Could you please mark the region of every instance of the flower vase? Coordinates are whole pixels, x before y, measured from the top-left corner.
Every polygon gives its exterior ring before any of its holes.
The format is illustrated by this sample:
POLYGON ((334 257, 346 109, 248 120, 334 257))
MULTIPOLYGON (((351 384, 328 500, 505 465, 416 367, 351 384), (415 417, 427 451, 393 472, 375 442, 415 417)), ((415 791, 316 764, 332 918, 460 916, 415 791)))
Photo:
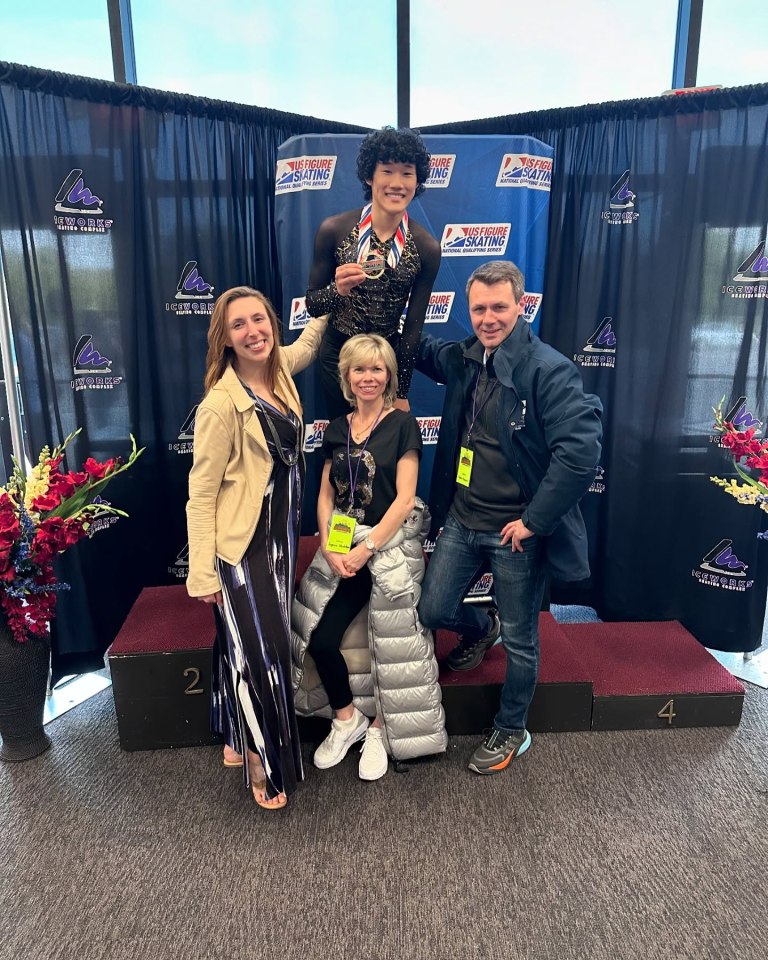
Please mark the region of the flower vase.
POLYGON ((50 641, 48 637, 29 636, 25 642, 19 643, 13 637, 4 618, 0 616, 0 735, 2 742, 0 749, 0 760, 9 762, 24 761, 40 755, 51 746, 51 740, 44 731, 43 718, 49 671, 50 651, 50 641))

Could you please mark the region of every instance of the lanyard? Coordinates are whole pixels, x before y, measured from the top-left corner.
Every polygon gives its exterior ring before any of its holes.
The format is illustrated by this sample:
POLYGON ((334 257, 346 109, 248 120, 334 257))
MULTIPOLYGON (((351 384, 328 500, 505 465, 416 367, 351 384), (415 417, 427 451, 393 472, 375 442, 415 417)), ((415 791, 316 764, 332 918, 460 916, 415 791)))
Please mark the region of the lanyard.
POLYGON ((478 374, 473 392, 472 419, 467 434, 467 438, 466 445, 469 446, 471 435, 478 418, 480 414, 491 398, 498 384, 498 379, 494 378, 490 386, 486 388, 479 407, 477 405, 477 393, 482 372, 482 367, 478 374))
MULTIPOLYGON (((363 262, 366 258, 370 249, 372 233, 372 202, 363 208, 358 226, 358 262, 363 262)), ((393 238, 387 261, 392 269, 396 268, 403 251, 408 230, 409 218, 406 210, 393 238)))
POLYGON ((359 456, 353 479, 351 463, 351 427, 354 411, 348 423, 347 448, 348 465, 350 484, 350 495, 349 510, 352 511, 354 504, 354 496, 357 484, 357 480, 361 463, 370 438, 384 411, 383 407, 371 428, 360 451, 359 456))
POLYGON ((296 443, 295 450, 285 453, 281 441, 271 417, 264 405, 264 401, 248 388, 246 388, 254 399, 256 404, 263 414, 268 428, 271 434, 278 455, 283 464, 289 467, 293 467, 298 463, 301 451, 301 430, 300 426, 296 426, 296 443))

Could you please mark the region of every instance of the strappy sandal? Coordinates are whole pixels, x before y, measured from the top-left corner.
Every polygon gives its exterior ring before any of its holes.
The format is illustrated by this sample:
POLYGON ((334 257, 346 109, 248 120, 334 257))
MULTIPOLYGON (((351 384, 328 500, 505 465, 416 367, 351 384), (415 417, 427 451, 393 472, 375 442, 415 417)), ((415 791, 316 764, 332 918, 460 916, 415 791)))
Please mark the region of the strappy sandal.
POLYGON ((251 762, 251 787, 254 799, 257 805, 263 809, 270 811, 283 809, 287 805, 288 799, 285 794, 281 794, 270 800, 266 800, 266 777, 260 761, 258 761, 258 774, 254 769, 255 763, 251 762))
POLYGON ((244 762, 242 756, 238 754, 231 748, 227 746, 224 750, 223 757, 223 766, 229 768, 241 768, 244 762), (228 759, 227 753, 227 749, 232 750, 232 757, 228 759))

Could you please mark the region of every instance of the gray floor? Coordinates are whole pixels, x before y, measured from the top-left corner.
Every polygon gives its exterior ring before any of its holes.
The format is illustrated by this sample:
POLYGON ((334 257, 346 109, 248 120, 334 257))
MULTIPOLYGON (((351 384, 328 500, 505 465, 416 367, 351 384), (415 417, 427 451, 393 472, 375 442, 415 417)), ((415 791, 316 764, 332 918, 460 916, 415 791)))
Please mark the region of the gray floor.
POLYGON ((241 789, 237 772, 223 770, 216 747, 127 754, 119 748, 109 689, 49 725, 56 745, 46 755, 22 765, 0 765, 0 957, 24 960, 179 958, 291 958, 505 960, 765 958, 767 951, 764 919, 768 856, 766 823, 768 788, 768 692, 750 687, 740 728, 538 735, 530 752, 503 775, 481 779, 464 768, 473 738, 452 738, 447 756, 365 785, 356 776, 356 754, 324 774, 309 766, 307 779, 284 813, 261 812, 241 789))

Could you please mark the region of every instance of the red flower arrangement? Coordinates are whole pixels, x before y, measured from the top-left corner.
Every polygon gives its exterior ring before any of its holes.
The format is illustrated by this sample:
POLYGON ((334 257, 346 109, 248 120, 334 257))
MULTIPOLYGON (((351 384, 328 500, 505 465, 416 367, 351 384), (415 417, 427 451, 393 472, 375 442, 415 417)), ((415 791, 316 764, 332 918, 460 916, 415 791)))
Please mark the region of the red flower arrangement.
MULTIPOLYGON (((722 403, 715 411, 715 429, 722 434, 721 445, 731 453, 735 469, 743 483, 735 479, 726 480, 718 477, 709 478, 741 503, 755 505, 768 514, 768 439, 756 437, 755 426, 741 431, 732 423, 722 419, 722 403), (758 473, 756 478, 750 471, 758 473)), ((768 531, 757 534, 760 539, 768 539, 768 531)))
POLYGON ((0 606, 5 614, 13 637, 22 643, 31 635, 45 635, 55 614, 57 591, 68 588, 68 584, 58 581, 53 571, 55 557, 88 535, 94 520, 108 514, 127 515, 105 502, 92 502, 113 477, 129 468, 144 451, 137 449, 135 439, 131 435, 132 449, 127 460, 117 457, 100 463, 89 456, 79 471, 62 472, 65 448, 80 431, 71 434, 51 452, 48 447, 44 447, 34 468, 26 475, 15 459, 13 472, 6 487, 0 487, 0 606))

